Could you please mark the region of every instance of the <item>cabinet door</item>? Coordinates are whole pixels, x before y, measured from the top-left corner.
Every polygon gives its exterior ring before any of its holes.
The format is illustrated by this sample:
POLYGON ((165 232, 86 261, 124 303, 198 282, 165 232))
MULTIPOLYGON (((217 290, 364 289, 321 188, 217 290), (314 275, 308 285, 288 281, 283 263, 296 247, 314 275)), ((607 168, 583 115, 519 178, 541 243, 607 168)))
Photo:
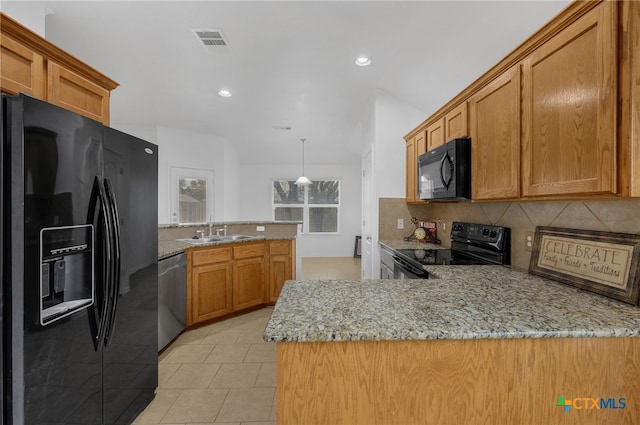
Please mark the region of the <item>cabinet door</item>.
POLYGON ((110 92, 65 68, 49 60, 47 68, 47 100, 51 103, 85 116, 108 125, 109 123, 109 100, 110 92))
POLYGON ((218 317, 232 312, 232 268, 230 262, 223 262, 206 265, 193 267, 191 287, 192 294, 191 299, 191 323, 193 324, 218 317))
POLYGON ((469 99, 470 128, 472 152, 472 199, 477 200, 502 199, 515 198, 519 196, 520 160, 520 65, 516 65, 480 90, 469 99))
POLYGON ((465 101, 445 115, 445 133, 444 142, 457 138, 467 137, 469 133, 468 129, 467 112, 467 103, 465 101))
POLYGON ((265 257, 260 257, 239 259, 234 261, 233 266, 233 310, 239 310, 258 305, 263 304, 264 300, 265 284, 265 257))
POLYGON ((445 118, 443 118, 434 123, 427 127, 426 131, 427 151, 428 151, 445 143, 445 118))
POLYGON ((427 151, 426 140, 426 131, 421 131, 410 140, 406 144, 406 203, 414 203, 419 201, 417 193, 417 162, 418 156, 426 152, 427 151))
POLYGON ((0 34, 0 88, 2 92, 12 94, 24 93, 40 99, 45 99, 44 68, 44 61, 42 56, 34 52, 25 46, 4 34, 0 34))
POLYGON ((523 195, 530 196, 559 195, 585 193, 616 193, 616 187, 616 23, 616 2, 605 2, 571 25, 531 54, 523 63, 523 128, 523 195))
POLYGON ((406 180, 405 184, 406 194, 406 202, 411 203, 416 202, 417 196, 417 160, 416 149, 414 139, 413 139, 406 142, 406 180))
POLYGON ((293 261, 292 254, 292 241, 271 241, 269 244, 269 289, 268 302, 276 302, 285 281, 293 278, 293 269, 292 265, 293 261))

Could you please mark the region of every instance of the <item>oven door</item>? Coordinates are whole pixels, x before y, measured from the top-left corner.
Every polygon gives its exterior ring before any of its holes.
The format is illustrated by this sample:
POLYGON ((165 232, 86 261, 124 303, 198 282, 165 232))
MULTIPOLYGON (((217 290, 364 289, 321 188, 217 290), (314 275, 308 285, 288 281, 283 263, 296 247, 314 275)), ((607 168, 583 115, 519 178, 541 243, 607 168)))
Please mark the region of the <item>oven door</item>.
POLYGON ((394 279, 428 279, 428 272, 421 267, 417 267, 417 265, 412 264, 397 256, 393 257, 394 264, 394 268, 393 275, 394 279))

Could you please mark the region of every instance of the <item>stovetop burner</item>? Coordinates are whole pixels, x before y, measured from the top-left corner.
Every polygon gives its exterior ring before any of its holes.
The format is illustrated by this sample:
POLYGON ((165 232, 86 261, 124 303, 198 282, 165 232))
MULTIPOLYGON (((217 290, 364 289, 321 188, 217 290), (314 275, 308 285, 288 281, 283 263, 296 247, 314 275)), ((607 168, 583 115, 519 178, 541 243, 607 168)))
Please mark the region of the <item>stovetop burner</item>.
POLYGON ((451 249, 404 249, 396 250, 397 254, 413 265, 419 267, 426 265, 482 265, 487 264, 510 265, 510 229, 505 227, 459 222, 453 222, 451 233, 451 249))

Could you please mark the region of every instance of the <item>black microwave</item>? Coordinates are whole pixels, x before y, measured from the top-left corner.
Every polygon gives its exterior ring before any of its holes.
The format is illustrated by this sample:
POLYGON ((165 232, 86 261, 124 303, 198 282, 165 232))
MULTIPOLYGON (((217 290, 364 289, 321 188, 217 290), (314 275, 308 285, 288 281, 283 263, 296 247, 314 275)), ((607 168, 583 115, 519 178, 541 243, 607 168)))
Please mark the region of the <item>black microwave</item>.
POLYGON ((419 198, 423 200, 471 200, 471 138, 456 138, 423 154, 418 157, 418 190, 419 198))

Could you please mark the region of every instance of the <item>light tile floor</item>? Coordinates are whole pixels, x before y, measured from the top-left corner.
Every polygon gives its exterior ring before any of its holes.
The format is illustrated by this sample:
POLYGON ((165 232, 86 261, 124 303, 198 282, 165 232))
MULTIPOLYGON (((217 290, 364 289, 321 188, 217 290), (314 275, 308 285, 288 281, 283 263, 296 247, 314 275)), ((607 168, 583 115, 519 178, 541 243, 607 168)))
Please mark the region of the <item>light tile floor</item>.
POLYGON ((304 280, 327 279, 352 279, 359 280, 361 277, 361 259, 352 257, 304 257, 302 260, 302 277, 304 280))
MULTIPOLYGON (((185 425, 189 424, 210 425, 214 424, 255 425, 276 424, 276 355, 275 344, 263 342, 262 335, 273 308, 267 307, 249 313, 188 331, 179 336, 159 357, 159 385, 155 399, 135 421, 134 425, 185 425)), ((304 280, 325 279, 360 279, 360 258, 340 257, 325 258, 302 258, 302 274, 304 280)))
POLYGON ((275 344, 263 342, 262 335, 273 308, 267 307, 244 315, 185 332, 176 339, 159 357, 159 385, 155 399, 133 424, 164 424, 181 425, 197 423, 201 425, 214 424, 275 424, 276 353, 275 344))

